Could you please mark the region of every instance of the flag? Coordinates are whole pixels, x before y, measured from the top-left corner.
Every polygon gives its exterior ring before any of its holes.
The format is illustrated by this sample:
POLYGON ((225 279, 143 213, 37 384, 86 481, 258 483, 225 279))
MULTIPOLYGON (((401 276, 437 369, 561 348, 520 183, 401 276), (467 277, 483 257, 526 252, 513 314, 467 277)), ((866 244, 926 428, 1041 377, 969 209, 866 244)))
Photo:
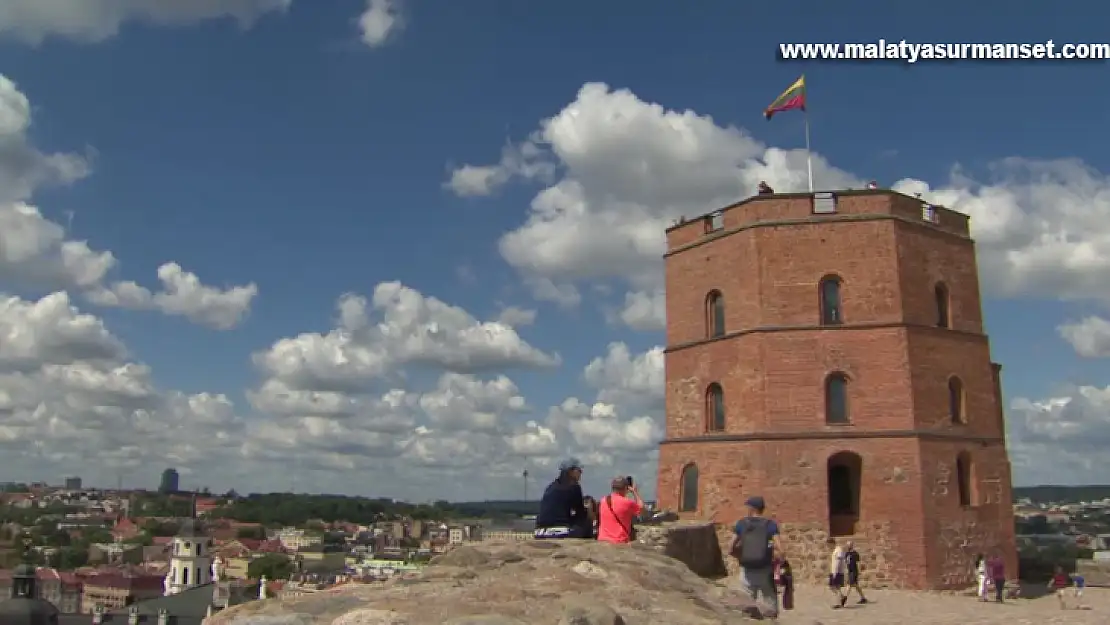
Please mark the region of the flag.
POLYGON ((806 101, 806 92, 804 74, 765 109, 764 116, 769 121, 775 113, 796 109, 805 111, 806 101))

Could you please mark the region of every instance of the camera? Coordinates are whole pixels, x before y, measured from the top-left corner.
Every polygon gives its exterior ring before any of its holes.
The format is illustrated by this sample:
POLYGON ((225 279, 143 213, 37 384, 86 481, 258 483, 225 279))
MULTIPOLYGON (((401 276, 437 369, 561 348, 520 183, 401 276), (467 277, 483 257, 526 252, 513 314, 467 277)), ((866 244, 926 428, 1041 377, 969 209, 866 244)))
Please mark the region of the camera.
POLYGON ((634 481, 632 476, 626 476, 626 482, 629 487, 631 487, 634 485, 634 481))

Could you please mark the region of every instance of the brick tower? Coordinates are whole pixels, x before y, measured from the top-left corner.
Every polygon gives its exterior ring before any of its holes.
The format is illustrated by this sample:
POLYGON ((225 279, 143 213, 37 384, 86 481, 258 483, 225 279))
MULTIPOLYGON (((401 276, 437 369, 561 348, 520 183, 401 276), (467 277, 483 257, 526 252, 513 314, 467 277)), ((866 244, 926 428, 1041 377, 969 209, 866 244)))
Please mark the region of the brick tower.
POLYGON ((962 588, 974 583, 973 561, 977 553, 1003 555, 1011 578, 1017 575, 1010 465, 1005 445, 999 365, 993 363, 983 326, 975 250, 965 215, 887 190, 762 195, 668 229, 666 263, 666 437, 660 446, 658 494, 660 505, 687 518, 714 520, 727 535, 749 495, 762 495, 783 529, 783 544, 797 574, 815 581, 825 578, 829 535, 853 540, 863 555, 865 584, 920 589, 962 588))

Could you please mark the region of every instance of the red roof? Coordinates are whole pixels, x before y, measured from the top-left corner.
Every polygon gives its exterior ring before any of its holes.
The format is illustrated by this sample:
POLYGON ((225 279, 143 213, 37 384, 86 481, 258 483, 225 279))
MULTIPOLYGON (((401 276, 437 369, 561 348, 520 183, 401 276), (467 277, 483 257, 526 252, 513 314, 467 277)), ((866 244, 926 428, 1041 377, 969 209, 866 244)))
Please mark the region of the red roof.
POLYGON ((156 536, 151 539, 153 545, 162 546, 168 545, 173 542, 173 537, 160 536, 156 536))

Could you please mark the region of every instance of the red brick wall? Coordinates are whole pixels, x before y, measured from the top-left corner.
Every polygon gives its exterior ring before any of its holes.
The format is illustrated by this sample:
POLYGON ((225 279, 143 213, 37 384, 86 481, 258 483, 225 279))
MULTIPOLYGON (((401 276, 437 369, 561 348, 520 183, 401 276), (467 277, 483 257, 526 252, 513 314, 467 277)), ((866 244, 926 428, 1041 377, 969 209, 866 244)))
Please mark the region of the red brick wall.
POLYGON ((886 192, 841 196, 836 216, 812 216, 808 196, 759 198, 725 210, 720 231, 707 234, 704 222, 692 222, 668 231, 667 285, 666 438, 660 452, 659 501, 666 508, 678 510, 681 469, 696 462, 700 473, 698 510, 683 516, 714 520, 728 527, 743 514, 743 500, 754 493, 766 497, 770 513, 783 523, 785 544, 803 577, 820 578, 828 530, 826 460, 838 451, 852 451, 862 458, 860 518, 854 539, 880 563, 868 572, 879 584, 917 588, 962 586, 970 577, 969 554, 1002 550, 1009 566, 1016 567, 1008 463, 988 339, 984 336, 974 246, 967 237, 967 217, 941 209, 937 225, 921 223, 919 201, 886 192), (825 424, 823 379, 834 370, 848 374, 851 425, 825 424), (819 279, 830 274, 840 275, 844 326, 819 329, 819 279), (963 450, 973 457, 976 502, 962 509, 955 488, 955 457, 963 450), (714 381, 725 390, 725 432, 707 434, 706 389, 714 381), (717 289, 725 299, 726 337, 707 341, 706 296, 717 289), (966 424, 953 424, 949 414, 948 379, 956 375, 964 382, 966 424), (934 287, 941 280, 949 289, 952 329, 938 328, 934 287), (688 440, 730 435, 734 440, 688 440))

